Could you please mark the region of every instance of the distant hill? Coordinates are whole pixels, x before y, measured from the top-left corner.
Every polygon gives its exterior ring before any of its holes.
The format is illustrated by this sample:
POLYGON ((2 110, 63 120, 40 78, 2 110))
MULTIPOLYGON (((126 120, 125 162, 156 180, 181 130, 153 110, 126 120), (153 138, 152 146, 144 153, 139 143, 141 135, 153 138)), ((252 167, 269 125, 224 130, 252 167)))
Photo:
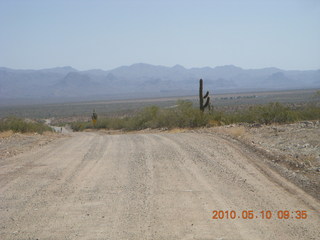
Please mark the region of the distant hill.
POLYGON ((220 66, 214 68, 208 67, 187 69, 180 65, 176 65, 172 67, 157 66, 141 63, 128 66, 123 66, 107 71, 97 69, 85 71, 79 71, 71 67, 58 67, 49 69, 33 70, 18 70, 0 67, 0 99, 2 102, 23 99, 36 99, 47 102, 52 102, 68 100, 86 100, 130 98, 158 97, 190 95, 196 95, 198 90, 198 80, 203 77, 205 88, 214 93, 254 91, 316 88, 320 88, 320 70, 298 71, 299 70, 287 71, 276 68, 250 69, 244 69, 232 65, 220 66))

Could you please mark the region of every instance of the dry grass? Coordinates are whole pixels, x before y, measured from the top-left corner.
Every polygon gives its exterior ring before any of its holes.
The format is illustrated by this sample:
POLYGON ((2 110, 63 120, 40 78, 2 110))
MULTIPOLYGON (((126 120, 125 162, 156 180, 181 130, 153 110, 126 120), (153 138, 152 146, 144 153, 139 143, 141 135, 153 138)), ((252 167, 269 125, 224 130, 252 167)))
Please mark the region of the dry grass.
POLYGON ((11 130, 8 131, 0 132, 0 138, 7 138, 13 135, 15 133, 11 130))
POLYGON ((41 134, 41 135, 48 136, 52 136, 57 134, 51 131, 46 131, 41 134))
POLYGON ((167 131, 170 133, 179 133, 184 132, 188 129, 176 128, 174 128, 167 131))
POLYGON ((241 126, 238 126, 234 127, 225 129, 226 133, 233 136, 238 138, 243 137, 246 135, 246 131, 245 127, 241 126))
POLYGON ((317 160, 316 156, 312 154, 308 154, 310 155, 299 155, 298 159, 295 159, 296 161, 304 164, 305 166, 310 167, 319 167, 319 162, 317 160))
POLYGON ((208 126, 213 127, 217 126, 221 126, 223 124, 219 121, 215 120, 209 120, 208 122, 208 126))

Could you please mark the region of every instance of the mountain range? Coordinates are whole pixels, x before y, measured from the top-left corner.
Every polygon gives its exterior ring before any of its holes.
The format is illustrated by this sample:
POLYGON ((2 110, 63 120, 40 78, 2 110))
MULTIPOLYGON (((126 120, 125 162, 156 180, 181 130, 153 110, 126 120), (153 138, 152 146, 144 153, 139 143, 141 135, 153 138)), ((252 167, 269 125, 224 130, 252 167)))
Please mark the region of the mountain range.
POLYGON ((103 100, 176 96, 197 95, 198 89, 199 79, 203 78, 205 88, 213 93, 239 92, 299 89, 320 88, 320 70, 307 70, 303 71, 295 70, 283 70, 276 68, 250 69, 244 69, 231 65, 213 67, 193 68, 187 69, 180 65, 176 65, 172 67, 158 66, 141 63, 128 66, 123 66, 107 71, 96 69, 84 71, 79 71, 71 67, 59 67, 47 69, 35 70, 20 70, 0 67, 0 101, 4 102, 34 100, 45 102, 77 101, 84 100, 103 100))

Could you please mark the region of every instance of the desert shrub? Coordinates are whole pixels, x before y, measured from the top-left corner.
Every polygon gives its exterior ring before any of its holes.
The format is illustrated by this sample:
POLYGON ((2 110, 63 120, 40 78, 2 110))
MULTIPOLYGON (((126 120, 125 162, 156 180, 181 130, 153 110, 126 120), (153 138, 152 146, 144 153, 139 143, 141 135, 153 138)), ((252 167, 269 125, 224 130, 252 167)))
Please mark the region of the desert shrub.
POLYGON ((48 126, 41 122, 31 121, 29 119, 29 121, 22 119, 14 117, 8 117, 10 118, 1 119, 0 122, 0 132, 7 131, 11 130, 11 131, 15 132, 19 132, 23 133, 32 132, 42 133, 46 131, 52 131, 52 129, 48 126))
POLYGON ((139 113, 134 117, 132 119, 128 118, 127 119, 127 123, 126 128, 129 129, 137 130, 147 128, 155 128, 159 127, 158 119, 159 113, 160 115, 159 107, 155 106, 150 106, 152 107, 147 107, 145 108, 139 113))
POLYGON ((204 126, 208 124, 209 118, 208 114, 203 114, 200 110, 193 107, 192 102, 188 101, 183 101, 181 100, 177 102, 177 107, 175 108, 162 110, 158 116, 157 121, 157 126, 159 127, 176 128, 191 128, 204 126))
POLYGON ((275 102, 277 103, 269 103, 269 104, 265 106, 261 106, 253 107, 249 110, 251 116, 255 122, 258 122, 264 124, 278 123, 282 123, 293 122, 298 119, 298 117, 296 113, 288 108, 279 103, 275 102))
POLYGON ((126 118, 124 124, 124 129, 129 130, 138 130, 148 128, 160 128, 164 127, 168 128, 172 128, 181 127, 179 128, 188 127, 197 127, 206 125, 208 121, 208 117, 200 112, 198 109, 194 109, 191 102, 187 101, 178 101, 177 107, 169 109, 160 109, 159 107, 155 106, 148 107, 144 109, 135 116, 130 118, 126 118))
MULTIPOLYGON (((160 109, 159 107, 155 106, 146 107, 135 115, 130 117, 120 118, 99 118, 95 127, 95 128, 100 129, 116 129, 135 130, 139 130, 147 128, 175 128, 198 127, 207 125, 210 118, 209 115, 201 113, 200 110, 193 108, 192 102, 186 101, 178 101, 177 107, 169 109, 160 109)), ((75 131, 81 131, 87 128, 91 128, 94 126, 92 124, 84 122, 75 122, 71 124, 71 128, 75 131)))
MULTIPOLYGON (((202 113, 198 108, 194 108, 191 101, 183 101, 179 100, 175 108, 165 109, 154 106, 147 107, 142 110, 133 116, 122 118, 99 118, 95 127, 98 129, 110 129, 139 130, 147 128, 191 128, 207 126, 213 126, 243 122, 252 123, 270 124, 273 123, 288 123, 300 120, 311 120, 320 119, 320 108, 316 106, 310 106, 299 109, 291 109, 279 103, 270 103, 266 105, 261 105, 253 106, 246 110, 228 112, 212 110, 208 112, 202 113)), ((76 122, 71 124, 72 129, 75 131, 81 131, 87 128, 93 128, 92 122, 76 122)))
POLYGON ((88 122, 74 122, 70 124, 71 129, 76 132, 82 131, 88 128, 90 128, 90 123, 88 122))
POLYGON ((293 122, 299 120, 299 113, 279 103, 270 103, 266 105, 253 106, 246 110, 236 112, 221 114, 221 121, 226 124, 243 122, 250 123, 259 123, 263 124, 280 123, 286 123, 293 122))
POLYGON ((320 120, 320 107, 318 107, 315 105, 309 105, 307 106, 297 110, 298 119, 301 120, 320 120))

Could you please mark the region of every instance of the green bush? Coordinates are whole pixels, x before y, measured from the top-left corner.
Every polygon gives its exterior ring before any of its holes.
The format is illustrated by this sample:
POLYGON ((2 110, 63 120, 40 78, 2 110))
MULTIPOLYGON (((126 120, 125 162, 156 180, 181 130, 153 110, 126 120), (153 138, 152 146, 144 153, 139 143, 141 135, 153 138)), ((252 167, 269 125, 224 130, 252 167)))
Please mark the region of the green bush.
POLYGON ((320 107, 318 107, 315 105, 310 105, 310 106, 299 109, 297 112, 299 120, 320 120, 320 107))
MULTIPOLYGON (((191 128, 218 125, 237 123, 241 122, 266 124, 279 123, 289 123, 301 120, 313 120, 320 119, 320 108, 316 106, 306 106, 299 109, 291 109, 279 103, 271 103, 264 105, 252 106, 246 110, 229 113, 213 110, 209 112, 202 113, 199 109, 193 107, 192 102, 179 100, 176 107, 168 109, 163 109, 156 106, 147 107, 132 117, 120 118, 100 118, 97 122, 95 128, 100 129, 110 129, 139 130, 147 128, 191 128)), ((76 122, 71 124, 72 129, 75 131, 81 131, 87 128, 93 128, 93 125, 89 122, 76 122)))
POLYGON ((86 128, 87 124, 88 123, 82 122, 73 122, 75 123, 71 123, 71 125, 70 125, 74 132, 75 131, 82 131, 86 128))
POLYGON ((43 123, 40 122, 28 121, 18 118, 14 117, 8 117, 10 118, 2 119, 0 121, 0 132, 12 130, 14 132, 19 132, 23 133, 32 132, 42 133, 46 131, 52 131, 52 129, 48 126, 43 123))
POLYGON ((251 107, 247 113, 244 113, 244 119, 242 119, 246 122, 255 122, 263 124, 280 123, 284 123, 293 122, 297 120, 298 118, 296 113, 291 110, 287 107, 284 106, 279 103, 269 103, 268 105, 264 106, 257 106, 251 107))
POLYGON ((240 112, 228 113, 229 114, 224 113, 220 113, 220 118, 222 122, 226 124, 242 122, 251 123, 269 124, 276 123, 289 123, 301 120, 301 115, 299 111, 290 109, 290 108, 284 106, 279 103, 270 103, 266 105, 253 106, 246 110, 240 112))

